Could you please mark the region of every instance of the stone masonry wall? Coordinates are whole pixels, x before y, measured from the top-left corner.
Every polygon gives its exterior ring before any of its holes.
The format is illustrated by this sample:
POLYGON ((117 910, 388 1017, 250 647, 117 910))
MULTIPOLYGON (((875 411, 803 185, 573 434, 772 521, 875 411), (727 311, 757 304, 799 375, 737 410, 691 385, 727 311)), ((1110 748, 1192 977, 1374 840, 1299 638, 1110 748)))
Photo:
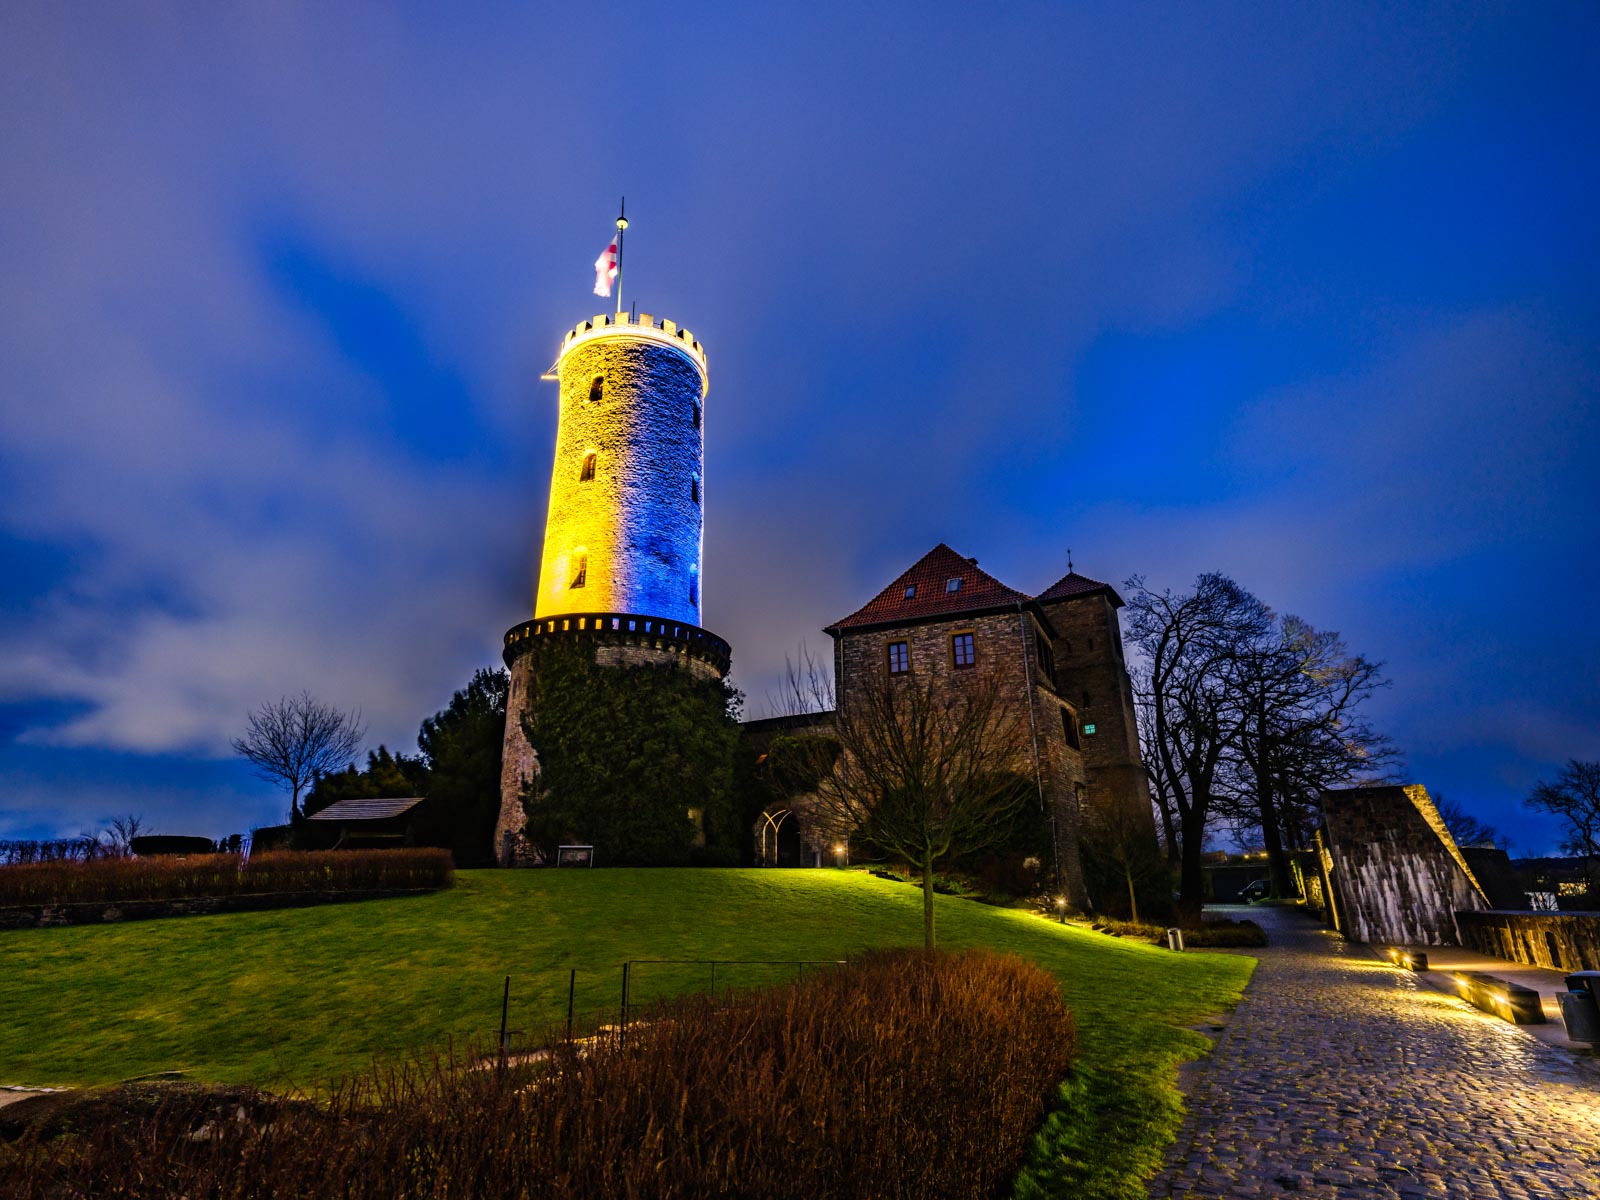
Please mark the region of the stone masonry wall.
POLYGON ((1052 643, 1060 694, 1075 707, 1081 726, 1094 726, 1095 733, 1083 733, 1081 752, 1087 778, 1087 805, 1093 813, 1125 813, 1137 829, 1147 830, 1150 838, 1155 839, 1154 816, 1140 747, 1131 684, 1124 661, 1118 613, 1107 592, 1044 603, 1044 612, 1056 634, 1052 643))
POLYGON ((1455 914, 1462 944, 1481 953, 1502 957, 1510 961, 1565 971, 1600 970, 1600 913, 1541 913, 1491 910, 1487 911, 1465 911, 1455 914))
POLYGON ((957 682, 968 670, 953 667, 951 637, 961 631, 974 635, 975 664, 970 671, 996 678, 1008 703, 1029 726, 1029 737, 1038 747, 1039 775, 1048 817, 1052 821, 1062 888, 1072 905, 1088 907, 1078 855, 1079 816, 1078 789, 1086 784, 1081 755, 1068 746, 1061 722, 1063 704, 1036 674, 1038 626, 1028 613, 1002 612, 884 629, 842 632, 836 650, 836 672, 840 697, 846 699, 852 690, 875 685, 887 674, 887 646, 894 641, 907 641, 912 672, 957 682))
POLYGON ((535 612, 536 617, 582 612, 637 613, 700 624, 701 552, 705 488, 702 447, 703 378, 696 363, 679 350, 625 332, 576 345, 560 360, 560 411, 535 612), (573 588, 580 553, 586 556, 584 585, 573 588), (596 455, 593 479, 582 479, 585 458, 596 455), (597 379, 599 399, 590 400, 597 379))
POLYGON ((525 815, 522 805, 522 794, 538 773, 537 756, 523 729, 522 716, 526 709, 532 686, 532 655, 522 654, 510 664, 506 722, 504 735, 500 792, 501 804, 494 837, 493 850, 497 862, 502 866, 526 865, 531 861, 531 851, 522 837, 525 815))
POLYGON ((1423 786, 1412 785, 1341 789, 1323 792, 1322 805, 1332 865, 1330 872, 1345 935, 1360 942, 1436 945, 1459 944, 1455 913, 1489 907, 1423 786))

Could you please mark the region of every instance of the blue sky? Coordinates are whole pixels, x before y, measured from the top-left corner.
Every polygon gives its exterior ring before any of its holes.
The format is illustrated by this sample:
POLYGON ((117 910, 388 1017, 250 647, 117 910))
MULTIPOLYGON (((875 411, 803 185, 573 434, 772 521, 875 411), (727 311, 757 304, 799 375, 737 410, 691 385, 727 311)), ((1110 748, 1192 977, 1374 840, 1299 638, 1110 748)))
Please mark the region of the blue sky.
POLYGON ((227 753, 250 707, 299 688, 364 712, 372 740, 401 749, 529 610, 554 428, 553 390, 538 381, 564 329, 603 307, 588 291, 619 193, 629 195, 628 297, 691 328, 708 348, 705 622, 734 644, 736 678, 758 716, 788 654, 943 539, 1016 588, 1043 588, 1066 569, 1178 587, 1214 568, 1389 664, 1378 716, 1407 754, 1408 774, 1540 850, 1556 830, 1520 810, 1519 797, 1568 757, 1600 758, 1597 513, 1600 509, 1600 165, 1593 5, 882 5, 395 8, 273 5, 242 11, 25 4, 9 10, 0 71, 0 837, 73 832, 130 809, 166 832, 222 834, 275 819, 285 805, 227 753))

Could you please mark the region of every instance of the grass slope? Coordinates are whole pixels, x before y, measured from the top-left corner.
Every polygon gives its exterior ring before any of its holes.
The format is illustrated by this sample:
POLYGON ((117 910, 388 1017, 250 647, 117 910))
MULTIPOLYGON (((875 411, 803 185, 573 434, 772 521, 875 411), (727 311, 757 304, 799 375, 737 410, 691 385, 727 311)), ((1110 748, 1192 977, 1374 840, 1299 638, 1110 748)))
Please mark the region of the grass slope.
MULTIPOLYGON (((504 976, 512 976, 511 1026, 533 1030, 564 1019, 569 968, 578 968, 577 1008, 615 1014, 623 960, 660 958, 837 959, 868 947, 920 942, 919 890, 850 871, 614 870, 597 871, 461 872, 456 887, 431 896, 305 909, 0 933, 0 1084, 88 1084, 174 1069, 211 1081, 309 1085, 363 1067, 373 1058, 440 1046, 449 1038, 489 1039, 497 1029, 504 976)), ((1082 1050, 1070 1108, 1052 1119, 1020 1194, 1144 1195, 1138 1180, 1154 1168, 1180 1117, 1175 1065, 1204 1051, 1206 1039, 1183 1028, 1230 1008, 1248 978, 1253 960, 1233 955, 1181 954, 1055 924, 1030 914, 940 896, 937 911, 942 946, 988 946, 1035 960, 1055 974, 1078 1023, 1082 1050)), ((709 981, 704 966, 637 967, 636 1000, 703 988, 709 981)), ((759 983, 772 971, 719 968, 718 982, 759 983)))

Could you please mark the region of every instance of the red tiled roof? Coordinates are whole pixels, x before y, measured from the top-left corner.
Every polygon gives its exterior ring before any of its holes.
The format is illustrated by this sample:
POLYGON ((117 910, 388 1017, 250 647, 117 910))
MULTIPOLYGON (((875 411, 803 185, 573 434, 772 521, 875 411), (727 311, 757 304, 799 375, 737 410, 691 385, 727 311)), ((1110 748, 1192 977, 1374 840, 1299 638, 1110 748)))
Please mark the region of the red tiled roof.
POLYGON ((940 543, 862 608, 826 628, 825 632, 856 627, 916 620, 1017 604, 1029 600, 1027 595, 1008 587, 977 567, 975 561, 962 557, 944 543, 940 543), (948 581, 954 578, 961 579, 959 590, 948 591, 948 581), (914 586, 914 595, 907 597, 906 589, 914 586))
POLYGON ((1115 603, 1120 606, 1122 601, 1110 585, 1083 576, 1075 572, 1071 571, 1035 598, 1041 601, 1062 599, 1102 590, 1110 591, 1115 603))

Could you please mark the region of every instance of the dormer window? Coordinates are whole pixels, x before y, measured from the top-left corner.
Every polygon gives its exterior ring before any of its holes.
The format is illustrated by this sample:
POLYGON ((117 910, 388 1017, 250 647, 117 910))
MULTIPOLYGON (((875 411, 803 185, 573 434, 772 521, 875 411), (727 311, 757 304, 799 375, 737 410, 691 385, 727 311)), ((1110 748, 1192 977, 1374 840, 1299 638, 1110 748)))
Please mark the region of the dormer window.
POLYGON ((589 403, 598 403, 602 400, 604 387, 604 381, 603 376, 596 376, 593 380, 588 397, 589 403))
POLYGON ((952 577, 947 580, 946 587, 946 592, 950 594, 957 593, 960 589, 962 581, 961 577, 952 577))
POLYGON ((593 481, 595 477, 597 458, 597 452, 591 451, 584 456, 580 472, 580 482, 586 482, 593 481))
POLYGON ((908 600, 914 598, 916 594, 916 584, 908 584, 904 590, 904 599, 908 600))

